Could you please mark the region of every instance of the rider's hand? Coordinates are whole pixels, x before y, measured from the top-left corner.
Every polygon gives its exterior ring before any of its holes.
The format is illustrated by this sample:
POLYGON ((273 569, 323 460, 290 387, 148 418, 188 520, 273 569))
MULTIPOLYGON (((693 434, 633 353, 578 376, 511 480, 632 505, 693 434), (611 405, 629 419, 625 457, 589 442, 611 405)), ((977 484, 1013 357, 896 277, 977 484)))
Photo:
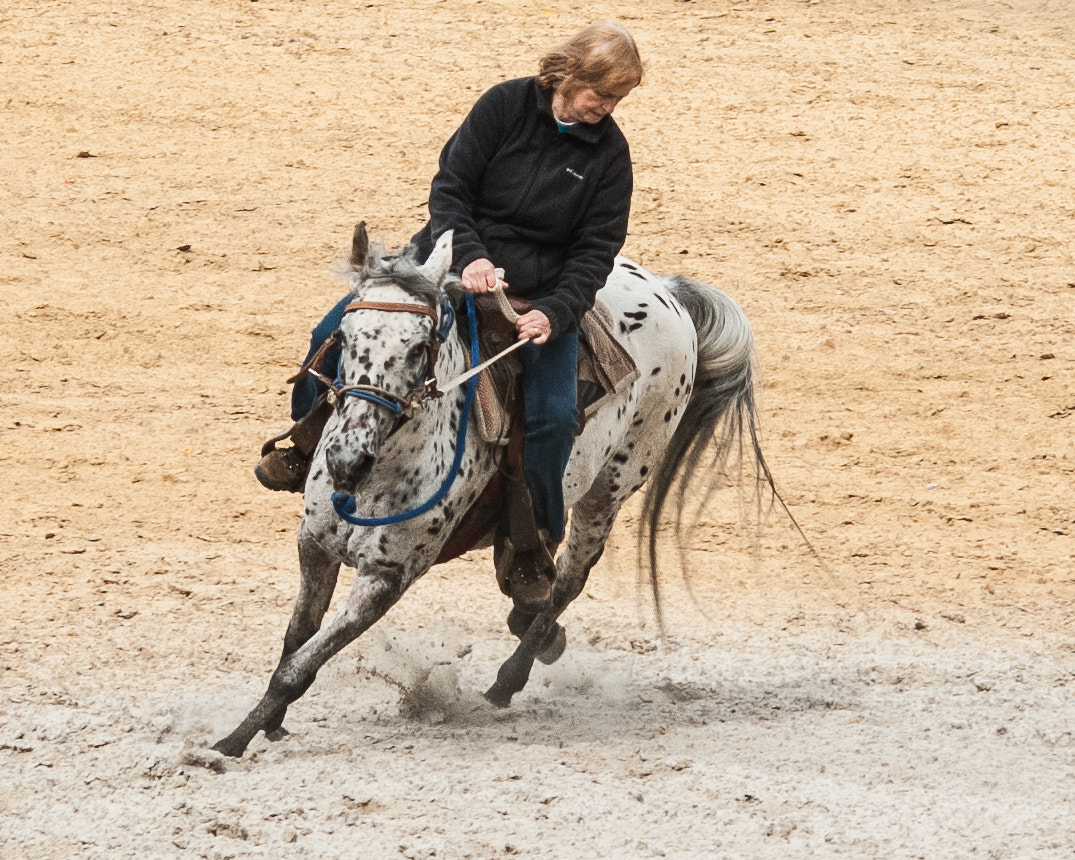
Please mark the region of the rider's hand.
POLYGON ((531 343, 538 345, 546 343, 552 332, 550 320, 542 311, 534 309, 519 317, 516 323, 516 327, 520 338, 529 338, 531 343))
POLYGON ((461 275, 461 279, 464 289, 471 293, 485 293, 495 286, 497 281, 496 272, 492 262, 484 257, 472 262, 465 267, 461 275))

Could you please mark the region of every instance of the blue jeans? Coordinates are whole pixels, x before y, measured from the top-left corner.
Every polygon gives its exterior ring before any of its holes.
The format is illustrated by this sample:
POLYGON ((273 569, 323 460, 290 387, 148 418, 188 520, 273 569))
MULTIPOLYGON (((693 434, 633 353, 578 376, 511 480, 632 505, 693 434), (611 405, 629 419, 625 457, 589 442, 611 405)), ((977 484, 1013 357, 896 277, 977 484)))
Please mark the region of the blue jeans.
MULTIPOLYGON (((349 293, 335 305, 332 309, 312 330, 309 350, 303 364, 311 360, 323 343, 329 339, 342 323, 345 309, 353 297, 349 293)), ((297 421, 309 413, 320 394, 327 389, 325 385, 307 374, 296 382, 292 391, 291 414, 292 421, 297 421)), ((337 347, 326 356, 319 371, 332 380, 337 376, 341 348, 337 347)))
POLYGON ((529 344, 518 350, 523 368, 522 382, 524 405, 524 471, 534 507, 536 526, 547 529, 553 542, 558 543, 563 539, 565 528, 565 507, 563 491, 563 479, 573 446, 577 421, 577 387, 578 333, 571 331, 540 346, 529 344))
MULTIPOLYGON (((569 332, 540 346, 528 344, 517 351, 523 368, 522 380, 524 411, 524 470, 534 509, 537 528, 547 529, 553 542, 558 543, 563 539, 566 521, 563 490, 563 479, 572 450, 577 422, 577 383, 578 337, 577 332, 569 332)), ((296 422, 310 412, 317 398, 325 389, 324 385, 310 376, 304 376, 293 387, 291 418, 296 422)), ((340 326, 347 305, 352 298, 348 294, 312 330, 309 350, 304 363, 312 358, 319 348, 340 326)), ((327 377, 336 378, 341 350, 337 347, 325 357, 320 371, 327 377)))

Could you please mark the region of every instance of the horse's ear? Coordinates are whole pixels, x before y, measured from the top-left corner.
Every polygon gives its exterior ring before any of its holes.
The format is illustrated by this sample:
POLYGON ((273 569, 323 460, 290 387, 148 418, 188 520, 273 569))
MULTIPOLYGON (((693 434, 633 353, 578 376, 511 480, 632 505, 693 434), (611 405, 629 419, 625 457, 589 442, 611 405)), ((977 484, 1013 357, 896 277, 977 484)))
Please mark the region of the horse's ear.
POLYGON ((453 230, 448 230, 439 237, 433 250, 421 268, 422 273, 431 281, 438 285, 442 283, 448 272, 452 262, 453 242, 453 230))
POLYGON ((364 220, 356 226, 353 237, 350 259, 351 266, 356 270, 364 270, 368 261, 369 241, 364 220))

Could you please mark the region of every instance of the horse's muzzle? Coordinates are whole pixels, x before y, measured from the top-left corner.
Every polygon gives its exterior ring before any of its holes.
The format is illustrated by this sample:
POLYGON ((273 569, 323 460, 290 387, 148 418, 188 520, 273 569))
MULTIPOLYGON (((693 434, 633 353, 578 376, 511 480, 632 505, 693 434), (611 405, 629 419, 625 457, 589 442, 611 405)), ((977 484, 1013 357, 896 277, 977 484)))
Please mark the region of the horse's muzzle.
POLYGON ((376 455, 345 449, 335 440, 326 448, 326 464, 334 491, 354 496, 368 477, 376 461, 376 455))

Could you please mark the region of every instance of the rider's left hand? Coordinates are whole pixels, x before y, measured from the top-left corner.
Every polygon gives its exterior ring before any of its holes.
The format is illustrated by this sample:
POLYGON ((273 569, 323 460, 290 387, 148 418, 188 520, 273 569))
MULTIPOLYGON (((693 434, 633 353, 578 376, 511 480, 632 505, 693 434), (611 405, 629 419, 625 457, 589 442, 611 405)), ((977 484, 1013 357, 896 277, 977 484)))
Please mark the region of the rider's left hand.
POLYGON ((541 311, 534 309, 519 317, 516 323, 516 327, 520 338, 529 338, 532 343, 539 345, 546 343, 552 333, 551 324, 548 317, 541 311))

